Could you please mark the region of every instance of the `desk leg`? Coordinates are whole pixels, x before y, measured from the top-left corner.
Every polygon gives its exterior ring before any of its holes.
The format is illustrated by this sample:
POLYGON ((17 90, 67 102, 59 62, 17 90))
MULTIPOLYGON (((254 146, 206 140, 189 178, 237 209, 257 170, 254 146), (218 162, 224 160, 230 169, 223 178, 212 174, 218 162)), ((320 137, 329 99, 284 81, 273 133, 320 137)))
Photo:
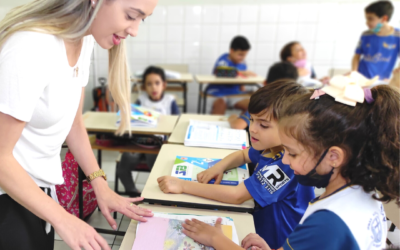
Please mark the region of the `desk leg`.
POLYGON ((102 166, 101 164, 102 162, 102 150, 98 150, 97 158, 98 164, 101 170, 102 166))
POLYGON ((184 82, 182 85, 184 90, 183 97, 184 97, 184 101, 183 112, 186 113, 187 111, 187 82, 184 82))
POLYGON ((207 87, 205 91, 204 90, 203 103, 203 107, 202 114, 205 114, 206 113, 206 109, 207 97, 207 91, 208 93, 207 89, 207 87))
POLYGON ((199 91, 198 95, 199 93, 198 104, 198 108, 197 113, 200 114, 201 114, 201 96, 202 90, 202 86, 199 82, 199 91))

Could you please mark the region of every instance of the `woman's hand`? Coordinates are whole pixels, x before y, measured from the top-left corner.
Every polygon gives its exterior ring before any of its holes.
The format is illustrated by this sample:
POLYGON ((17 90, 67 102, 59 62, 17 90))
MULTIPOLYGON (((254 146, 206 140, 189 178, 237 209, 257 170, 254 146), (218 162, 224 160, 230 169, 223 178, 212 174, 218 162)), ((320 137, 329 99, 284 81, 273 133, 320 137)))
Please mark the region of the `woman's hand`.
POLYGON ((224 171, 220 165, 220 162, 219 162, 212 167, 204 171, 197 174, 197 180, 199 183, 203 183, 207 184, 210 180, 215 179, 215 183, 213 184, 220 184, 221 181, 223 177, 224 171))
POLYGON ((184 229, 182 231, 184 234, 198 242, 204 245, 209 246, 214 246, 214 243, 220 239, 226 237, 223 233, 221 227, 221 223, 222 219, 218 218, 214 226, 205 223, 195 219, 189 220, 185 220, 185 221, 182 225, 184 229))
POLYGON ((245 237, 242 241, 242 247, 245 249, 249 249, 247 248, 252 247, 251 249, 270 250, 272 249, 268 246, 268 245, 264 240, 264 239, 259 236, 260 235, 253 233, 251 233, 245 237))
POLYGON ((152 217, 153 215, 152 211, 147 209, 143 209, 132 203, 138 202, 143 200, 143 197, 133 198, 125 198, 117 194, 109 188, 105 180, 100 178, 96 178, 92 183, 97 199, 98 205, 103 215, 114 230, 117 230, 117 225, 115 221, 111 215, 112 212, 118 212, 132 219, 143 222, 148 221, 143 217, 152 217))
POLYGON ((165 193, 181 194, 183 191, 184 183, 185 181, 175 177, 169 176, 162 176, 157 179, 160 189, 165 193))
POLYGON ((99 249, 107 250, 111 250, 106 240, 97 233, 95 229, 83 221, 70 214, 65 212, 58 222, 53 226, 55 230, 59 235, 66 243, 72 250, 81 250, 82 248, 85 250, 101 250, 99 249))

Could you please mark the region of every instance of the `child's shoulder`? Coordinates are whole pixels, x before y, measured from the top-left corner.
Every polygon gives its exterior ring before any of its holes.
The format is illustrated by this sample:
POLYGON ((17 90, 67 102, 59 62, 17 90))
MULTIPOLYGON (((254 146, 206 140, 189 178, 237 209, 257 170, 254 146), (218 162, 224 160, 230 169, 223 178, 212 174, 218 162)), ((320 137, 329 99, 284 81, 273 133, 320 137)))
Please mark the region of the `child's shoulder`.
POLYGON ((394 28, 394 31, 393 36, 400 38, 400 28, 394 28))

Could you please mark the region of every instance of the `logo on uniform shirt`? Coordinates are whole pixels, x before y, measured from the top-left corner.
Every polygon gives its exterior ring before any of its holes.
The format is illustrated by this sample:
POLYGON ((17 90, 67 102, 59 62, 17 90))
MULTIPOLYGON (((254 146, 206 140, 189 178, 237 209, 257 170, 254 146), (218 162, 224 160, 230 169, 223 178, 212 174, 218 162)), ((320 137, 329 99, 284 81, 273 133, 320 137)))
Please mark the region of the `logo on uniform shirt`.
POLYGON ((274 165, 270 166, 264 166, 261 170, 257 172, 257 177, 261 183, 261 184, 266 186, 264 187, 272 194, 277 191, 290 181, 290 179, 278 165, 274 165))
POLYGON ((383 47, 387 49, 395 49, 396 48, 396 44, 388 44, 385 42, 383 42, 383 47))
POLYGON ((374 212, 374 213, 368 224, 368 229, 371 233, 370 236, 372 240, 372 244, 376 247, 382 247, 382 225, 380 217, 378 212, 374 212))

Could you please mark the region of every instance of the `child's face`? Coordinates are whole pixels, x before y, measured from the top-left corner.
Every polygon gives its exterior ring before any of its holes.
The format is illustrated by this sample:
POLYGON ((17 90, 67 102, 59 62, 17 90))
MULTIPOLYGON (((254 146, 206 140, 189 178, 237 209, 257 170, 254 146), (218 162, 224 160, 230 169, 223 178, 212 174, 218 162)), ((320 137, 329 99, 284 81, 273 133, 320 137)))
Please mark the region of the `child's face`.
POLYGON ((375 28, 378 23, 383 23, 387 20, 387 16, 383 16, 382 18, 379 18, 376 14, 372 13, 365 13, 366 23, 367 27, 370 29, 371 29, 375 28))
POLYGON ((291 52, 292 56, 288 58, 289 61, 293 63, 299 60, 303 60, 307 58, 307 54, 305 50, 302 46, 302 45, 298 43, 294 45, 293 45, 291 49, 291 52))
POLYGON ((166 87, 166 84, 158 74, 151 73, 146 76, 145 89, 148 95, 154 100, 160 100, 164 91, 166 87))
POLYGON ((242 63, 244 62, 246 55, 247 57, 248 51, 238 50, 233 50, 231 49, 229 54, 230 58, 235 64, 242 63))
POLYGON ((272 148, 281 145, 278 133, 278 124, 276 120, 271 117, 270 112, 266 111, 265 114, 259 116, 254 114, 250 114, 250 125, 249 130, 251 138, 251 143, 253 148, 259 151, 272 148))
MULTIPOLYGON (((282 163, 289 165, 292 170, 294 170, 294 175, 306 175, 314 168, 317 163, 319 159, 312 154, 303 147, 297 140, 292 137, 288 136, 283 130, 284 129, 279 129, 279 132, 278 132, 281 143, 285 150, 284 156, 282 160, 282 163)), ((321 162, 316 169, 316 172, 320 175, 324 175, 329 173, 332 169, 327 162, 326 156, 321 162)))

